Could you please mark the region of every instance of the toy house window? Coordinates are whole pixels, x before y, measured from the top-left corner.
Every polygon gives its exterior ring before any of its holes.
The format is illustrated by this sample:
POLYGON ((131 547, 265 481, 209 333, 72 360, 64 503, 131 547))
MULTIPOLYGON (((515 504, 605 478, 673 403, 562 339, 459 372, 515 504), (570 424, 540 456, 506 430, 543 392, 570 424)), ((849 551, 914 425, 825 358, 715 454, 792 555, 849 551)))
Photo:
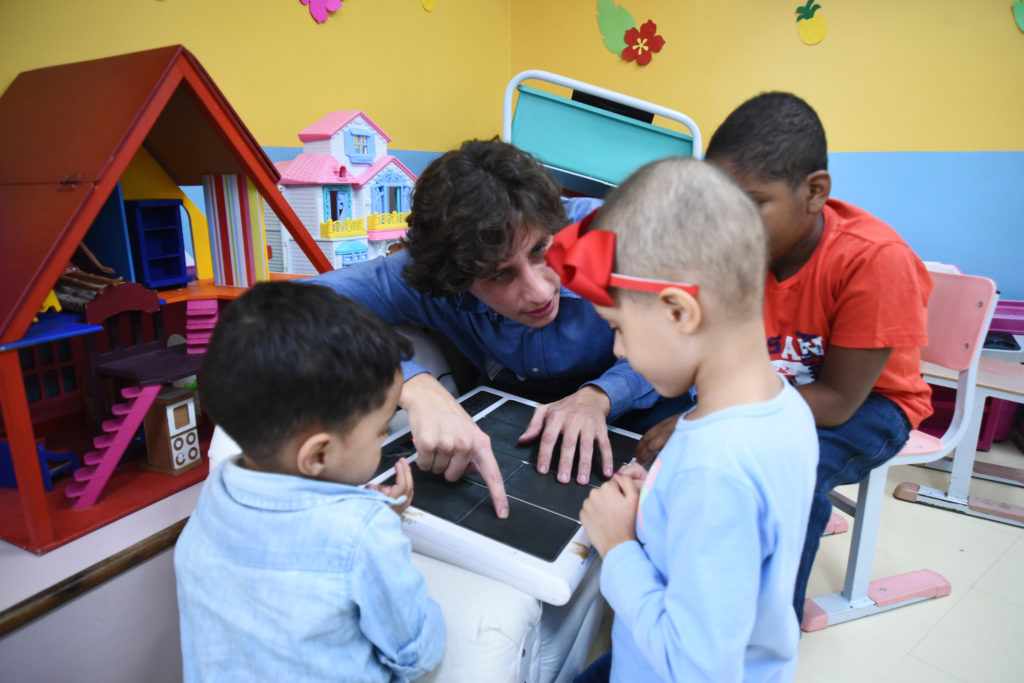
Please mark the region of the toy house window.
POLYGON ((345 218, 351 217, 350 203, 350 192, 349 188, 340 186, 328 186, 323 188, 324 208, 324 221, 334 221, 345 218))
POLYGON ((409 188, 402 186, 380 185, 372 188, 372 209, 374 213, 404 212, 409 210, 411 192, 409 188))
POLYGON ((353 163, 372 163, 375 156, 375 142, 373 133, 369 129, 357 128, 352 128, 345 131, 345 153, 353 163))
POLYGON ((78 391, 77 377, 70 343, 65 338, 52 342, 47 342, 33 346, 19 349, 19 356, 28 404, 36 403, 78 391))

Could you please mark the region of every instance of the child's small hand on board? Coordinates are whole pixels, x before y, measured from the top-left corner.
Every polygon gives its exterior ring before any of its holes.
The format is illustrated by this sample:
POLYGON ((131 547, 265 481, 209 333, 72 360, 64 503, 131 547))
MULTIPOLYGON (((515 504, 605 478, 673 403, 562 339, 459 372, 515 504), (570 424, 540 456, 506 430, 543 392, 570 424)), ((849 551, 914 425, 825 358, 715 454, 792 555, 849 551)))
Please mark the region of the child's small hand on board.
POLYGON ((624 466, 618 471, 620 476, 631 478, 638 488, 642 487, 648 473, 646 469, 641 464, 634 462, 624 466))
POLYGON ((591 542, 603 558, 611 549, 623 542, 636 539, 635 531, 637 506, 639 499, 639 486, 631 476, 620 471, 599 488, 591 492, 583 504, 580 514, 580 519, 591 542))
POLYGON ((393 485, 382 486, 374 484, 367 484, 367 487, 376 490, 393 499, 404 499, 400 504, 392 505, 391 509, 401 516, 412 502, 414 485, 410 466, 404 457, 398 460, 395 465, 396 481, 393 485))

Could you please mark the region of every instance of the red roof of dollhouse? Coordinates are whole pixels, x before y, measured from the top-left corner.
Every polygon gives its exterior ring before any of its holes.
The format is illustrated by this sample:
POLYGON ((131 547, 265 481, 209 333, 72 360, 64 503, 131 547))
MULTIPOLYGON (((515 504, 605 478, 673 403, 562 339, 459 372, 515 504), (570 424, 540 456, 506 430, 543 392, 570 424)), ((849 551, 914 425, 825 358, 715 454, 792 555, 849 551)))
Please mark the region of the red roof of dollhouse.
POLYGON ((0 98, 0 252, 3 256, 0 278, 0 344, 22 339, 34 316, 140 147, 144 146, 178 185, 200 185, 204 174, 246 174, 300 244, 308 246, 313 259, 323 271, 330 268, 292 210, 277 189, 278 172, 194 55, 178 45, 146 51, 28 71, 19 74, 0 98))
POLYGON ((298 137, 302 142, 329 139, 356 118, 360 117, 389 143, 392 139, 360 110, 344 110, 329 113, 316 122, 299 132, 298 137))
POLYGON ((339 161, 328 155, 301 153, 286 168, 278 167, 282 177, 279 184, 283 186, 308 185, 352 185, 358 188, 366 184, 388 165, 392 163, 399 167, 413 183, 417 177, 395 157, 388 155, 383 155, 361 173, 357 175, 350 173, 347 167, 342 167, 339 161))

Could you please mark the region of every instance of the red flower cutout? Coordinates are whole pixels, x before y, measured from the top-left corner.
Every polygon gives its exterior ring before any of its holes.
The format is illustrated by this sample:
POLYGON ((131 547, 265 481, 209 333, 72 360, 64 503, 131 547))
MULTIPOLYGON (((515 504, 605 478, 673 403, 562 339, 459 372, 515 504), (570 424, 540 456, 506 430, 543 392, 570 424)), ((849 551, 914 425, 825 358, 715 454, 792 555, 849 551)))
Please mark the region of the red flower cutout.
POLYGON ((648 20, 638 29, 634 27, 627 30, 624 37, 627 47, 622 51, 621 56, 626 61, 636 60, 638 65, 643 66, 651 62, 652 54, 661 50, 665 43, 664 38, 657 34, 657 26, 652 20, 648 20))

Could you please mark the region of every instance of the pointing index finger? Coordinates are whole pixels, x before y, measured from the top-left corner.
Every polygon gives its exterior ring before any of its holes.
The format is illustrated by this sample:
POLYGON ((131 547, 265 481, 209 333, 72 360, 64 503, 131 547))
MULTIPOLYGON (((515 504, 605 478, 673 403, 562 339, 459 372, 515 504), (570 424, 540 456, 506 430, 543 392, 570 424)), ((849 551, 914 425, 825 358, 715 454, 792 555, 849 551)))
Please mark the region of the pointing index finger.
POLYGON ((472 457, 472 462, 483 479, 488 489, 496 516, 502 519, 508 518, 509 512, 509 506, 501 472, 492 452, 489 448, 477 450, 472 457))

